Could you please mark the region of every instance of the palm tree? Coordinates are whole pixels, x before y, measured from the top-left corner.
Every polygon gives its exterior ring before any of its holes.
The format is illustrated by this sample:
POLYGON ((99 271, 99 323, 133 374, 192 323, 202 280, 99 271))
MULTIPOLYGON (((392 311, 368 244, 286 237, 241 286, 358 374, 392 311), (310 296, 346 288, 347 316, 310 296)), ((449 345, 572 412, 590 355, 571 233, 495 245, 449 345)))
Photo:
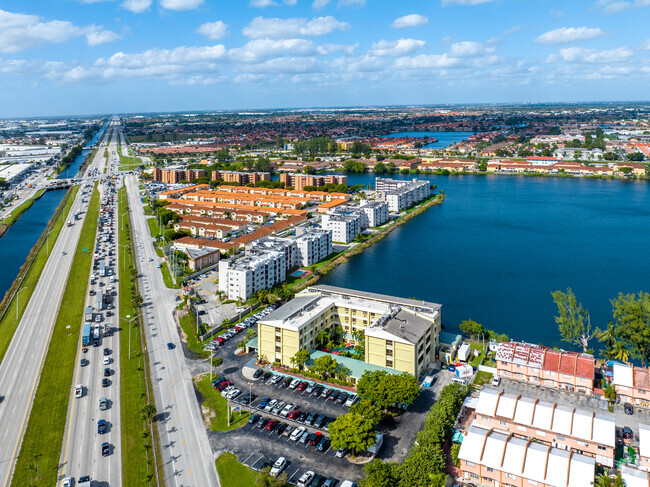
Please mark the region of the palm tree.
POLYGON ((615 356, 615 350, 617 343, 615 333, 615 327, 611 320, 608 323, 607 328, 603 330, 597 330, 596 337, 600 342, 605 344, 606 348, 605 352, 602 354, 608 359, 613 359, 615 356))
POLYGON ((322 330, 318 335, 317 338, 319 343, 321 347, 324 346, 325 343, 328 337, 328 334, 326 330, 322 330))
POLYGON ((604 391, 604 395, 606 399, 610 402, 608 403, 613 404, 616 400, 617 395, 615 389, 611 384, 607 384, 605 387, 604 391))
POLYGON ((624 363, 628 363, 629 357, 629 352, 625 346, 625 345, 620 342, 616 342, 615 349, 614 347, 615 358, 624 362, 624 363))

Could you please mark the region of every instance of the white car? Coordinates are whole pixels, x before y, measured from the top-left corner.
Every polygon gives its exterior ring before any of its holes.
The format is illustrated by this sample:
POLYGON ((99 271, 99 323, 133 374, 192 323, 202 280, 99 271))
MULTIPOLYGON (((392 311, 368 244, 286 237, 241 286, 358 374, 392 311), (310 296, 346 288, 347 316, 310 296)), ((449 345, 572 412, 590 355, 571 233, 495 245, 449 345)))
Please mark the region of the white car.
POLYGON ((72 487, 72 478, 70 477, 66 477, 62 479, 61 487, 72 487))
POLYGON ((313 471, 307 471, 299 478, 297 483, 297 487, 307 487, 310 483, 313 478, 314 478, 315 474, 313 471))
POLYGON ((289 388, 294 389, 301 383, 300 379, 295 379, 290 383, 289 388))
POLYGON ((236 389, 231 390, 226 396, 227 399, 231 399, 241 394, 241 392, 240 390, 235 388, 236 389))
POLYGON ((265 406, 264 410, 265 412, 269 412, 275 407, 277 403, 277 399, 273 399, 265 406))
POLYGON ((280 413, 280 416, 285 417, 295 408, 295 405, 294 405, 290 403, 284 407, 280 413))
POLYGON ((75 387, 75 398, 81 398, 83 395, 83 387, 81 384, 77 384, 75 387))
POLYGON ((111 358, 108 356, 104 356, 103 359, 103 365, 109 365, 111 362, 111 358))
POLYGON ((500 380, 501 380, 499 376, 497 375, 492 378, 491 385, 496 387, 500 385, 500 380))
POLYGON ((236 389, 236 387, 231 385, 231 386, 226 387, 221 393, 222 397, 224 397, 232 391, 236 389))
POLYGON ((302 426, 297 428, 297 429, 293 431, 290 437, 291 441, 298 441, 303 434, 306 430, 306 428, 302 426))
POLYGON ((270 476, 274 477, 278 477, 279 475, 286 466, 287 462, 285 457, 279 457, 276 461, 271 469, 270 474, 270 476))

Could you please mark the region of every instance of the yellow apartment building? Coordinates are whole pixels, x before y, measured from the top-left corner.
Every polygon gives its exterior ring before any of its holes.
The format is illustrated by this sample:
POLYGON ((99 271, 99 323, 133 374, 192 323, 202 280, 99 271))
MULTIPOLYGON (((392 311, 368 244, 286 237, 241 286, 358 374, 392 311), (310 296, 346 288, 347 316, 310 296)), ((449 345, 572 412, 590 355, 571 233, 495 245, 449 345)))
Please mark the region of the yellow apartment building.
POLYGON ((355 344, 354 332, 363 331, 365 343, 365 363, 402 372, 407 372, 419 377, 435 359, 441 325, 441 305, 437 304, 329 286, 313 286, 300 293, 293 299, 258 322, 258 356, 285 366, 292 366, 292 359, 299 350, 305 349, 311 352, 316 349, 319 335, 322 331, 330 331, 332 327, 341 326, 346 343, 355 344))

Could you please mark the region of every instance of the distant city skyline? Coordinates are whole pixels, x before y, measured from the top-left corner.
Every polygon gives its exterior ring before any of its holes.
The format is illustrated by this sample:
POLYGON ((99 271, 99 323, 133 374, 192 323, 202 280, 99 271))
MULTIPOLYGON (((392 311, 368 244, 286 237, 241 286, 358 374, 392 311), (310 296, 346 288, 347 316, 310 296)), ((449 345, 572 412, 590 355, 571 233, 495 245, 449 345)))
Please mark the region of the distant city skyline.
POLYGON ((650 37, 645 26, 650 10, 650 0, 420 0, 397 2, 382 0, 248 0, 244 1, 190 0, 33 0, 0 8, 0 118, 107 113, 159 112, 396 105, 581 102, 646 100, 650 70, 650 37))

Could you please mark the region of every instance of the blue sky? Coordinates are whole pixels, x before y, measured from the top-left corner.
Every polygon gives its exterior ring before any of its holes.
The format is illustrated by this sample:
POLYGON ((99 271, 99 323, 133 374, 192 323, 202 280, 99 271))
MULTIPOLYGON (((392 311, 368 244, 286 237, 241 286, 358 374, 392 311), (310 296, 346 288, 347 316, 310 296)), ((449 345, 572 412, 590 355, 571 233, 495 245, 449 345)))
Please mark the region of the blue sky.
POLYGON ((465 103, 647 100, 650 86, 650 0, 168 0, 32 0, 25 2, 0 1, 0 117, 82 114, 295 107, 465 103))

